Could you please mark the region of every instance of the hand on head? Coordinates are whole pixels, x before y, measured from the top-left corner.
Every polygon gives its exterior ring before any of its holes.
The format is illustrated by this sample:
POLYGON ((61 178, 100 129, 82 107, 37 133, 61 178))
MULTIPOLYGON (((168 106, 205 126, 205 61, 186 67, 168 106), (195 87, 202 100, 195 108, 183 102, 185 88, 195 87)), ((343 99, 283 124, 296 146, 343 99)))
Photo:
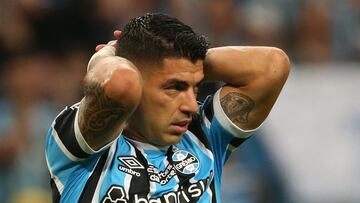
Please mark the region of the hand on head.
POLYGON ((95 65, 97 63, 98 59, 103 57, 106 56, 115 56, 115 49, 118 38, 119 40, 122 32, 118 30, 115 30, 113 34, 115 38, 115 40, 110 41, 106 44, 100 44, 95 47, 96 53, 94 54, 93 55, 89 61, 87 68, 87 71, 91 70, 95 65))
POLYGON ((115 47, 116 45, 117 40, 120 39, 121 33, 121 31, 117 30, 115 30, 113 34, 116 40, 109 41, 107 44, 101 44, 97 45, 95 49, 97 53, 100 49, 101 49, 107 45, 110 45, 115 47))

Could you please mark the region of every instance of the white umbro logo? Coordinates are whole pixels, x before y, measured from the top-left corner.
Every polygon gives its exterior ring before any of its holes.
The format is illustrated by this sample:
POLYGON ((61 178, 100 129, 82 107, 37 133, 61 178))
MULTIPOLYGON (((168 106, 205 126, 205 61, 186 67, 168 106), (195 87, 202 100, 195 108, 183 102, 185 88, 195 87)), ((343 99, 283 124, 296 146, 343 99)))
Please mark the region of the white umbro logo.
POLYGON ((126 166, 131 169, 144 169, 144 167, 135 157, 129 156, 126 156, 122 157, 118 157, 119 162, 120 161, 126 166))

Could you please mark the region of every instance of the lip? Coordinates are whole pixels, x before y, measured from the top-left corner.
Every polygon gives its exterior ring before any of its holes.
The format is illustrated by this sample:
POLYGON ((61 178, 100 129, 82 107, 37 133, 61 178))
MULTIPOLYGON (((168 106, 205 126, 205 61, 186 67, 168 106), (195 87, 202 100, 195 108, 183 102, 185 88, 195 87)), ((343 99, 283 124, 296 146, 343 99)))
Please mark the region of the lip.
POLYGON ((174 133, 181 134, 185 133, 188 129, 189 124, 191 121, 191 119, 186 119, 188 120, 179 121, 181 122, 172 123, 173 129, 176 132, 174 133))
POLYGON ((176 134, 181 134, 185 133, 188 129, 189 123, 187 123, 184 125, 172 124, 174 131, 176 134))

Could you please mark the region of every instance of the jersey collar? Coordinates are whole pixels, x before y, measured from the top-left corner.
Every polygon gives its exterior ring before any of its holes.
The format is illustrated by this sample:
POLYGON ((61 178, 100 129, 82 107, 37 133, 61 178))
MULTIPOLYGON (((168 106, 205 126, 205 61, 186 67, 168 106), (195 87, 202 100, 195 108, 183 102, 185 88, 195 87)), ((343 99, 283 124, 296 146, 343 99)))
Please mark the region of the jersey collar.
POLYGON ((133 144, 136 148, 144 150, 158 151, 167 152, 167 150, 168 150, 170 146, 157 146, 147 143, 142 142, 132 139, 129 138, 124 136, 126 140, 127 140, 133 144))

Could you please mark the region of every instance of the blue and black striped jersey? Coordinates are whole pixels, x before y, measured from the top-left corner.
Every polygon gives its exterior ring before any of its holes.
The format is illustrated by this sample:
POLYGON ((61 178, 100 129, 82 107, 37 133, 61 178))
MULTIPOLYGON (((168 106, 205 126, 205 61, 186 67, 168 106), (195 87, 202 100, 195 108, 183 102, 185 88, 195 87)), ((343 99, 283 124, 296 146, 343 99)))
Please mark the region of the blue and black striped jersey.
POLYGON ((214 96, 210 96, 201 104, 199 112, 193 118, 188 130, 179 143, 163 149, 144 143, 132 140, 121 134, 112 142, 97 151, 90 148, 82 136, 77 122, 79 103, 65 109, 57 116, 48 132, 45 151, 48 167, 51 177, 54 202, 119 203, 168 203, 199 202, 203 203, 216 202, 221 202, 220 192, 221 184, 221 175, 223 167, 231 152, 250 136, 253 131, 244 131, 231 122, 220 106, 219 91, 214 96))

